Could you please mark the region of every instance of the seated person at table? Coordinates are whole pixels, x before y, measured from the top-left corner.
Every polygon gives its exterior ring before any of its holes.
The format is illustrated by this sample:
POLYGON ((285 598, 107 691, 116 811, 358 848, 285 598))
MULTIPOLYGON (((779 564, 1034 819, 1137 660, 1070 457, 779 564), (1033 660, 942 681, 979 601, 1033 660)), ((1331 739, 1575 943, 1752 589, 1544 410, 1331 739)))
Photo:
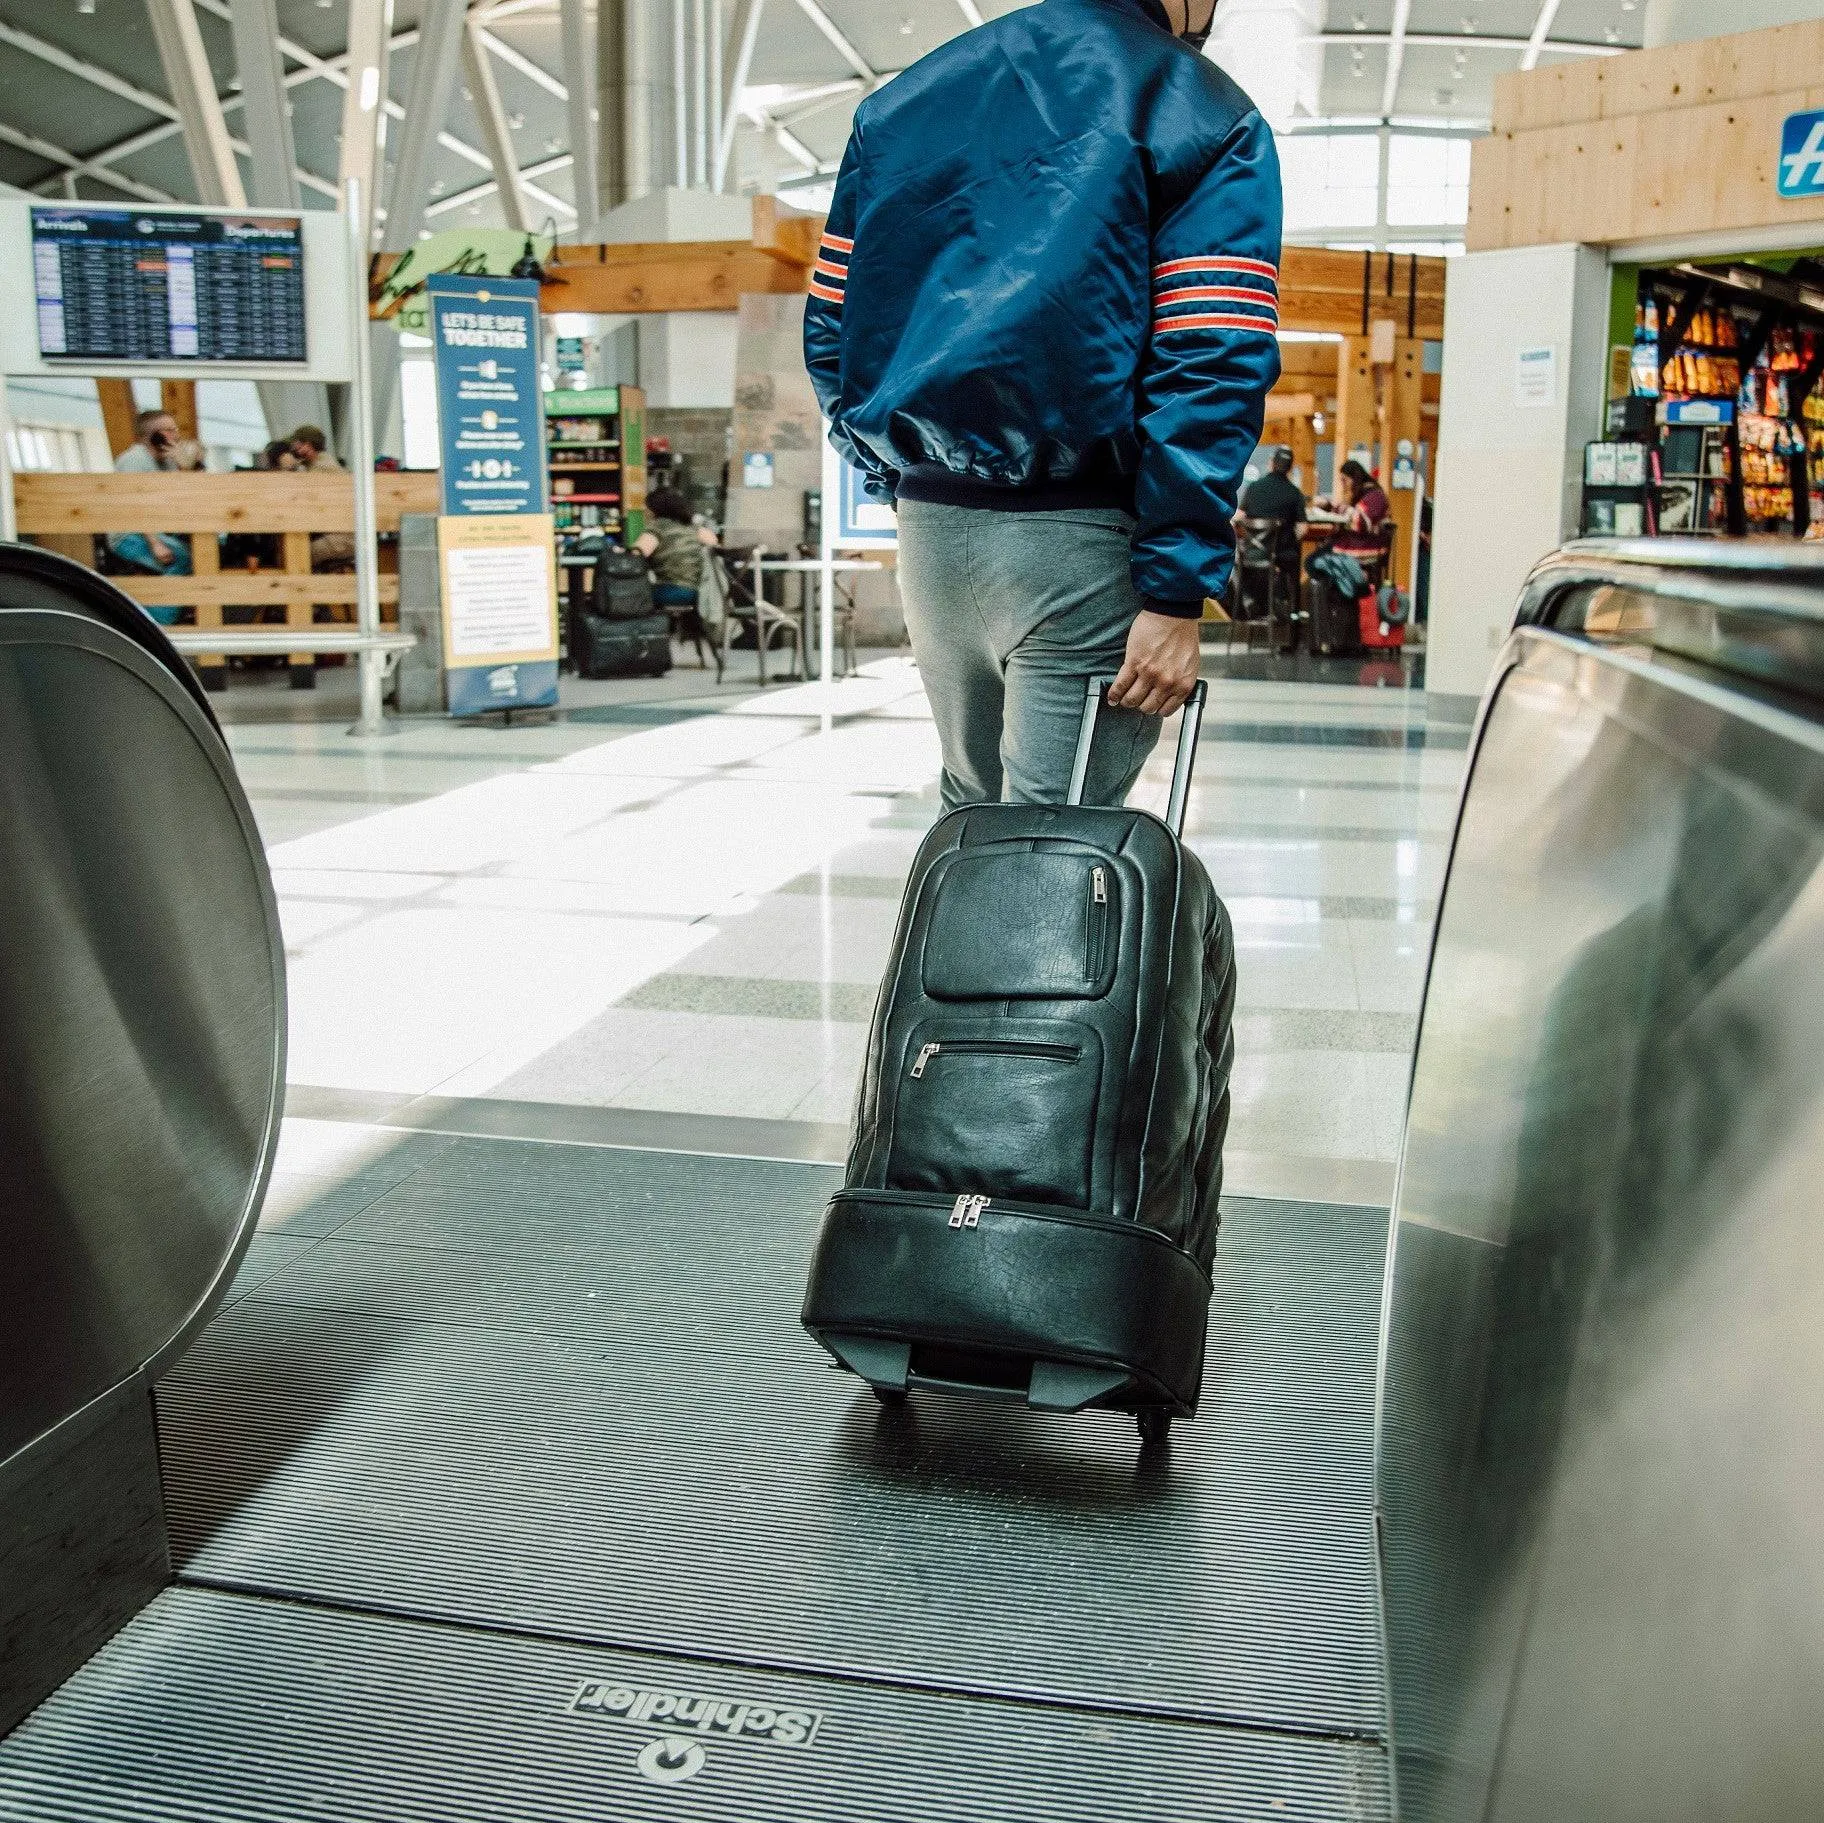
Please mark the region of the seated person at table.
POLYGON ((654 605, 681 615, 698 609, 704 550, 718 542, 713 530, 695 525, 689 502, 674 489, 657 489, 646 500, 648 528, 635 543, 634 550, 647 559, 654 581, 654 605))
MULTIPOLYGON (((314 424, 303 424, 293 431, 289 440, 295 466, 308 472, 324 473, 341 472, 342 465, 330 450, 325 432, 314 424)), ((319 532, 310 534, 312 572, 345 572, 354 568, 355 542, 351 532, 319 532)))
MULTIPOLYGON (((125 473, 175 472, 178 468, 179 427, 170 413, 155 409, 140 412, 135 420, 135 441, 114 462, 115 471, 125 473)), ((191 555, 188 540, 177 533, 129 532, 108 535, 108 545, 117 558, 141 571, 155 575, 190 575, 191 555)))
POLYGON ((1383 533, 1391 514, 1390 502, 1376 479, 1358 460, 1344 462, 1340 472, 1346 491, 1347 523, 1333 541, 1332 548, 1352 554, 1379 555, 1385 548, 1383 533))
POLYGON ((1282 566, 1296 570, 1299 559, 1301 537, 1308 518, 1308 505, 1302 492, 1292 480, 1293 451, 1283 446, 1272 451, 1270 472, 1250 483, 1241 496, 1240 513, 1246 519, 1259 522, 1276 522, 1279 528, 1275 544, 1275 555, 1282 566))
MULTIPOLYGON (((182 441, 176 418, 161 409, 141 411, 135 419, 136 440, 114 461, 117 473, 177 472, 182 465, 178 459, 182 441)), ((109 534, 107 541, 114 558, 134 570, 157 576, 187 576, 192 574, 192 557, 188 539, 174 532, 132 532, 109 534)), ((146 606, 144 610, 158 625, 177 625, 184 609, 163 604, 146 606)))

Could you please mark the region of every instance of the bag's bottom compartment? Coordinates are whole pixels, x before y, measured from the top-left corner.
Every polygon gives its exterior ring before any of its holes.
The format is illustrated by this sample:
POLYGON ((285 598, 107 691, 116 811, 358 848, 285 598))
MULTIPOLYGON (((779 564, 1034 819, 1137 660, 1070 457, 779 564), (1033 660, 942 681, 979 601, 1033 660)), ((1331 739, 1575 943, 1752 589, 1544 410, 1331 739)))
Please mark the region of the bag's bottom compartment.
POLYGON ((916 1385, 1024 1401, 1037 1409, 1072 1410, 1095 1406, 1192 1414, 1200 1391, 1210 1284, 1191 1256, 1151 1230, 1120 1222, 974 1198, 891 1191, 842 1191, 830 1202, 813 1258, 803 1315, 804 1326, 841 1363, 889 1394, 916 1385))

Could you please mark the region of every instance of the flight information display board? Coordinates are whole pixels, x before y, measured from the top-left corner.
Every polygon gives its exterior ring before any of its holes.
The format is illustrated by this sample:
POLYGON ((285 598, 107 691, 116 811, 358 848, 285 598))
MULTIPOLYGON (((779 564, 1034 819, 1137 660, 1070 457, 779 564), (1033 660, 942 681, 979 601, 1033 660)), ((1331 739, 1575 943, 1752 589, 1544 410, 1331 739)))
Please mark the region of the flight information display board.
POLYGON ((302 221, 295 215, 192 215, 72 206, 31 209, 33 263, 39 350, 45 358, 118 362, 307 362, 302 221))

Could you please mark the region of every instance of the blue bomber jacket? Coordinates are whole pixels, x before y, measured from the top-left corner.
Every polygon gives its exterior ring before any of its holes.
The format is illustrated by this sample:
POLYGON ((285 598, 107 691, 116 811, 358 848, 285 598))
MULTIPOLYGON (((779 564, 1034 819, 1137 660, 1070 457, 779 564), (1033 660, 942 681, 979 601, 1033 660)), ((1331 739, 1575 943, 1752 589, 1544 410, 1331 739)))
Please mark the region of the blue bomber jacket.
POLYGON ((1281 371, 1276 337, 1282 194, 1272 133, 1250 101, 1217 67, 1171 33, 1160 0, 1044 0, 959 36, 865 100, 856 116, 806 305, 805 356, 837 446, 878 496, 1027 511, 1117 505, 1135 514, 1133 581, 1150 608, 1189 617, 1227 586, 1235 548, 1231 523, 1244 466, 1260 440, 1265 398, 1281 371))

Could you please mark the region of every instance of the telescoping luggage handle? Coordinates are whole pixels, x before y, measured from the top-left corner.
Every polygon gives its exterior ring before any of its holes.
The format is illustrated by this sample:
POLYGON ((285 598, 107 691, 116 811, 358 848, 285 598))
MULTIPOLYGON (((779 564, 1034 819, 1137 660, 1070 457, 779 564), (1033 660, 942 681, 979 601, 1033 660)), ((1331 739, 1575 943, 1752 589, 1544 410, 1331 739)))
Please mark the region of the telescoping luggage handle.
MULTIPOLYGON (((1207 695, 1207 683, 1199 679, 1184 705, 1166 820, 1176 834, 1182 837, 1199 733, 1207 695)), ((1081 805, 1085 793, 1090 757, 1100 709, 1115 678, 1111 673, 1087 679, 1085 709, 1066 802, 1071 805, 1081 805)))

